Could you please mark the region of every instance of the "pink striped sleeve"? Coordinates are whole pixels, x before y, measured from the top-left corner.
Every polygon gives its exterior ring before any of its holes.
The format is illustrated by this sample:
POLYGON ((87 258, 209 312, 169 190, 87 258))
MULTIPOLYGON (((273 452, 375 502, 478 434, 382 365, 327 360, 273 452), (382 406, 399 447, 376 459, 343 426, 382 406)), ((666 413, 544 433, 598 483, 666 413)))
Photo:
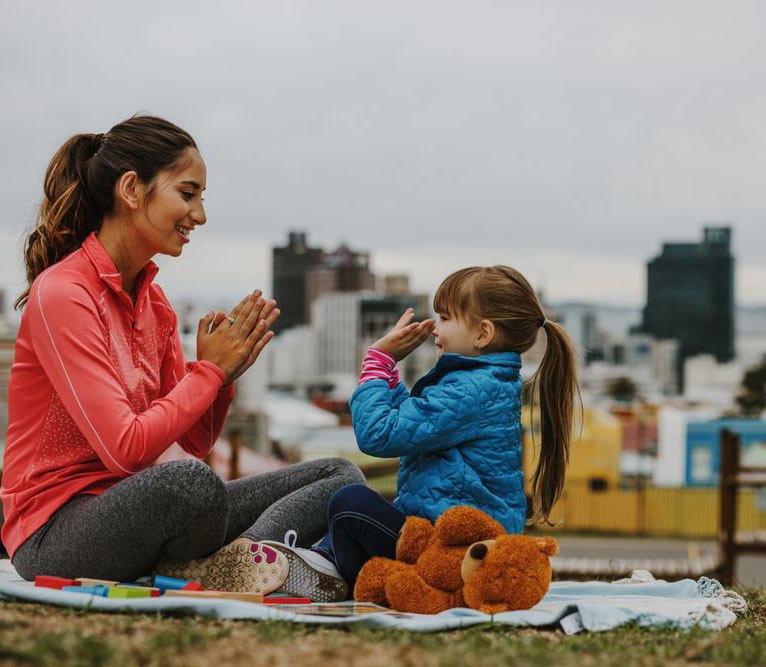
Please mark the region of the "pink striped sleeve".
POLYGON ((395 358, 387 352, 373 348, 369 348, 364 358, 359 380, 359 385, 374 379, 382 379, 387 381, 390 389, 394 389, 400 382, 399 370, 397 366, 397 362, 395 358))

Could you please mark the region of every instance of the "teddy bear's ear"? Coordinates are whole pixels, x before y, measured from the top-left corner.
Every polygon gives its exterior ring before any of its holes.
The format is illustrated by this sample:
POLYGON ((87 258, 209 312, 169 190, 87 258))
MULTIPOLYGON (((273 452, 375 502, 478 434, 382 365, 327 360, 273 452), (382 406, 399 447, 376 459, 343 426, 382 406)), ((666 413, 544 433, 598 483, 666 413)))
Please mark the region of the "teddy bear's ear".
POLYGON ((545 554, 550 557, 557 555, 559 550, 558 545, 555 539, 548 537, 543 537, 541 538, 536 538, 537 545, 541 552, 545 554))

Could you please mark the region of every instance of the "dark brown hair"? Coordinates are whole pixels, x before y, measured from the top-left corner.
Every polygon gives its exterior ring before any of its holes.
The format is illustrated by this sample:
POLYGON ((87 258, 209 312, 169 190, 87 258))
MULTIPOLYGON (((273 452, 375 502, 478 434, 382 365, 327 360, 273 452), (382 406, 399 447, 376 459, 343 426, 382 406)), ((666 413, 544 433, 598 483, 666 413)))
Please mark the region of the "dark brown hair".
MULTIPOLYGON (((196 148, 196 143, 186 131, 161 118, 146 115, 133 117, 116 125, 105 134, 84 133, 73 136, 55 153, 47 168, 44 183, 44 195, 34 227, 25 240, 24 248, 27 288, 15 302, 15 309, 24 308, 32 283, 39 274, 80 247, 89 234, 100 229, 104 216, 113 212, 115 205, 115 187, 121 176, 128 171, 135 171, 143 183, 151 183, 159 172, 177 166, 188 148, 196 148)), ((147 201, 155 189, 150 187, 147 201)))
MULTIPOLYGON (((547 339, 546 351, 539 367, 525 388, 530 396, 539 399, 541 444, 540 456, 532 479, 533 499, 533 523, 547 522, 553 506, 560 496, 563 489, 572 431, 574 399, 579 392, 576 375, 576 359, 572 343, 562 326, 545 318, 538 297, 524 276, 511 267, 499 265, 488 267, 472 267, 460 270, 447 277, 439 287, 434 298, 434 308, 437 312, 475 323, 485 319, 490 321, 496 326, 496 336, 487 351, 512 351, 520 354, 529 350, 536 341, 540 327, 544 325, 547 339)), ((531 435, 534 443, 534 427, 531 435)))

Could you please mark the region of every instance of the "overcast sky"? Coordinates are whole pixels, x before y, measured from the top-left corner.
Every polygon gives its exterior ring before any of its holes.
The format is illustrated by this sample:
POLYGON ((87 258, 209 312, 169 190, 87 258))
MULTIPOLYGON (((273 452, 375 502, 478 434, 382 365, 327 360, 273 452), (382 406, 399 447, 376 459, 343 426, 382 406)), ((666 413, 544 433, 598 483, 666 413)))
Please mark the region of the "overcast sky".
POLYGON ((310 242, 330 248, 342 242, 373 253, 376 272, 409 272, 415 287, 428 292, 450 271, 470 264, 507 263, 519 268, 554 301, 573 299, 638 305, 645 299, 645 261, 659 252, 663 240, 699 240, 703 224, 730 222, 734 228, 738 299, 744 303, 766 303, 766 3, 726 1, 550 2, 417 1, 195 2, 47 2, 0 0, 0 197, 0 281, 14 297, 22 287, 21 240, 39 202, 43 172, 55 149, 73 133, 102 131, 138 111, 152 112, 180 124, 193 134, 208 165, 207 226, 195 232, 181 259, 162 258, 159 280, 172 299, 227 302, 260 285, 270 290, 270 249, 294 229, 307 230, 310 242))

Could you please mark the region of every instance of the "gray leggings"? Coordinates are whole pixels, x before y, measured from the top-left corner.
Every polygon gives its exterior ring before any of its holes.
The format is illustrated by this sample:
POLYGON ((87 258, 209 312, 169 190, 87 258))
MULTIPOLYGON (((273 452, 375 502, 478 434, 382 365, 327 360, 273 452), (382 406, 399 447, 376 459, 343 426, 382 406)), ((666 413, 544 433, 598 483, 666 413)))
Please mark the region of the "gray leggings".
POLYGON ((174 461, 155 466, 118 482, 100 495, 82 495, 74 497, 54 514, 49 521, 24 542, 14 555, 13 564, 23 578, 31 580, 37 575, 96 578, 129 581, 149 573, 161 557, 184 560, 206 556, 241 535, 256 540, 282 540, 286 531, 293 528, 298 532, 298 546, 310 546, 327 532, 327 509, 331 496, 343 486, 364 481, 364 476, 356 465, 341 457, 305 462, 263 474, 255 475, 224 483, 208 466, 197 460, 174 461))

